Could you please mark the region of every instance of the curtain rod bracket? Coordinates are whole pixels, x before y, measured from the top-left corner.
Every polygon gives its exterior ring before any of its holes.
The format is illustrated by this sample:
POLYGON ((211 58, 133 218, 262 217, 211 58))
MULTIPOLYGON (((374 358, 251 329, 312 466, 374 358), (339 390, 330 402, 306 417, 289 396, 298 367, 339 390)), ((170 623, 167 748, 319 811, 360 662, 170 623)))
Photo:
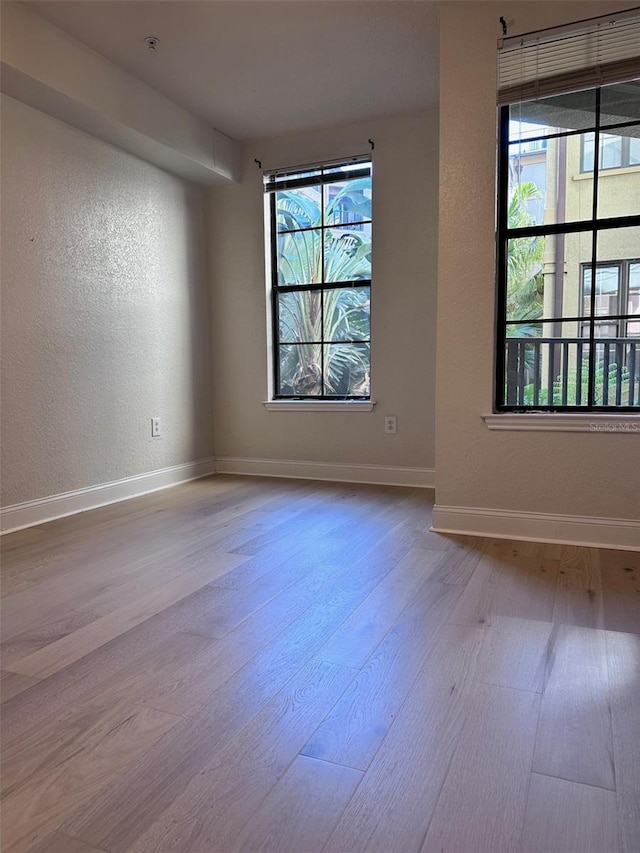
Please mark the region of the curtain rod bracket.
POLYGON ((370 145, 371 150, 374 150, 375 146, 375 144, 373 140, 372 139, 368 139, 368 141, 370 145))
POLYGON ((505 16, 500 16, 499 20, 502 27, 502 32, 505 37, 507 34, 507 23, 504 17, 505 16))
POLYGON ((257 166, 260 170, 262 167, 262 163, 260 159, 254 158, 254 164, 255 162, 257 166))

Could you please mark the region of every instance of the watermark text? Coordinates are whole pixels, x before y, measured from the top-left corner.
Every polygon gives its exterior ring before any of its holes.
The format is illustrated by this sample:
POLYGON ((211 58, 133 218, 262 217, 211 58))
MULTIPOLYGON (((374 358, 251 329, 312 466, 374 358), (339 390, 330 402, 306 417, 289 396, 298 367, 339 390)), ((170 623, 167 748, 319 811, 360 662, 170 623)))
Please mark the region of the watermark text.
POLYGON ((629 432, 633 433, 640 432, 640 423, 629 423, 610 421, 604 421, 600 422, 591 422, 588 429, 592 432, 629 432))

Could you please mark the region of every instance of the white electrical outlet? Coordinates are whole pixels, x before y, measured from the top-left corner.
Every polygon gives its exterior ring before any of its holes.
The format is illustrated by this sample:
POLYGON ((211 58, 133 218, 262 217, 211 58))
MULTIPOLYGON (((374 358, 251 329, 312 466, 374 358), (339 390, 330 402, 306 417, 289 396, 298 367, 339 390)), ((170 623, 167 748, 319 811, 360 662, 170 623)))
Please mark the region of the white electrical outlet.
POLYGON ((161 433, 161 427, 160 418, 151 418, 151 433, 152 437, 160 437, 161 433))
POLYGON ((395 435, 397 432, 397 416, 393 415, 385 415, 384 428, 385 434, 390 434, 395 435))

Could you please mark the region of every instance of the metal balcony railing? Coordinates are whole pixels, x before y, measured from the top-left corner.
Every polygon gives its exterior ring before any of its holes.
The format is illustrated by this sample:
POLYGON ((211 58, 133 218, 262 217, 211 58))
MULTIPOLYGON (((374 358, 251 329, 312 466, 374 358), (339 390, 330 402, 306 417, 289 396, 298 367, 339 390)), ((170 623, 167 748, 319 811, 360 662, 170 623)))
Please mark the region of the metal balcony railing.
MULTIPOLYGON (((508 406, 530 408, 546 406, 585 407, 591 405, 589 397, 590 367, 589 339, 573 337, 551 338, 506 338, 505 369, 505 402, 508 406)), ((640 405, 640 337, 632 338, 618 338, 594 339, 595 353, 593 383, 593 406, 631 408, 640 405)))

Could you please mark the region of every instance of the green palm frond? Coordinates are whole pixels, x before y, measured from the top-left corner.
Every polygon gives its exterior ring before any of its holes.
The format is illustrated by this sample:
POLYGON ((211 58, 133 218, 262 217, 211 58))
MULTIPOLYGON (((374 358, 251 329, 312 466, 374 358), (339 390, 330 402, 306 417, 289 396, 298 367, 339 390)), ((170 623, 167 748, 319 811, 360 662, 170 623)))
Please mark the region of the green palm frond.
MULTIPOLYGON (((507 256, 507 318, 513 320, 534 320, 542 316, 544 287, 543 260, 545 246, 544 238, 539 236, 518 238, 509 240, 507 256)), ((513 228, 525 227, 535 224, 535 220, 526 207, 526 203, 531 200, 541 198, 541 192, 532 181, 512 186, 508 208, 508 227, 513 228)))

